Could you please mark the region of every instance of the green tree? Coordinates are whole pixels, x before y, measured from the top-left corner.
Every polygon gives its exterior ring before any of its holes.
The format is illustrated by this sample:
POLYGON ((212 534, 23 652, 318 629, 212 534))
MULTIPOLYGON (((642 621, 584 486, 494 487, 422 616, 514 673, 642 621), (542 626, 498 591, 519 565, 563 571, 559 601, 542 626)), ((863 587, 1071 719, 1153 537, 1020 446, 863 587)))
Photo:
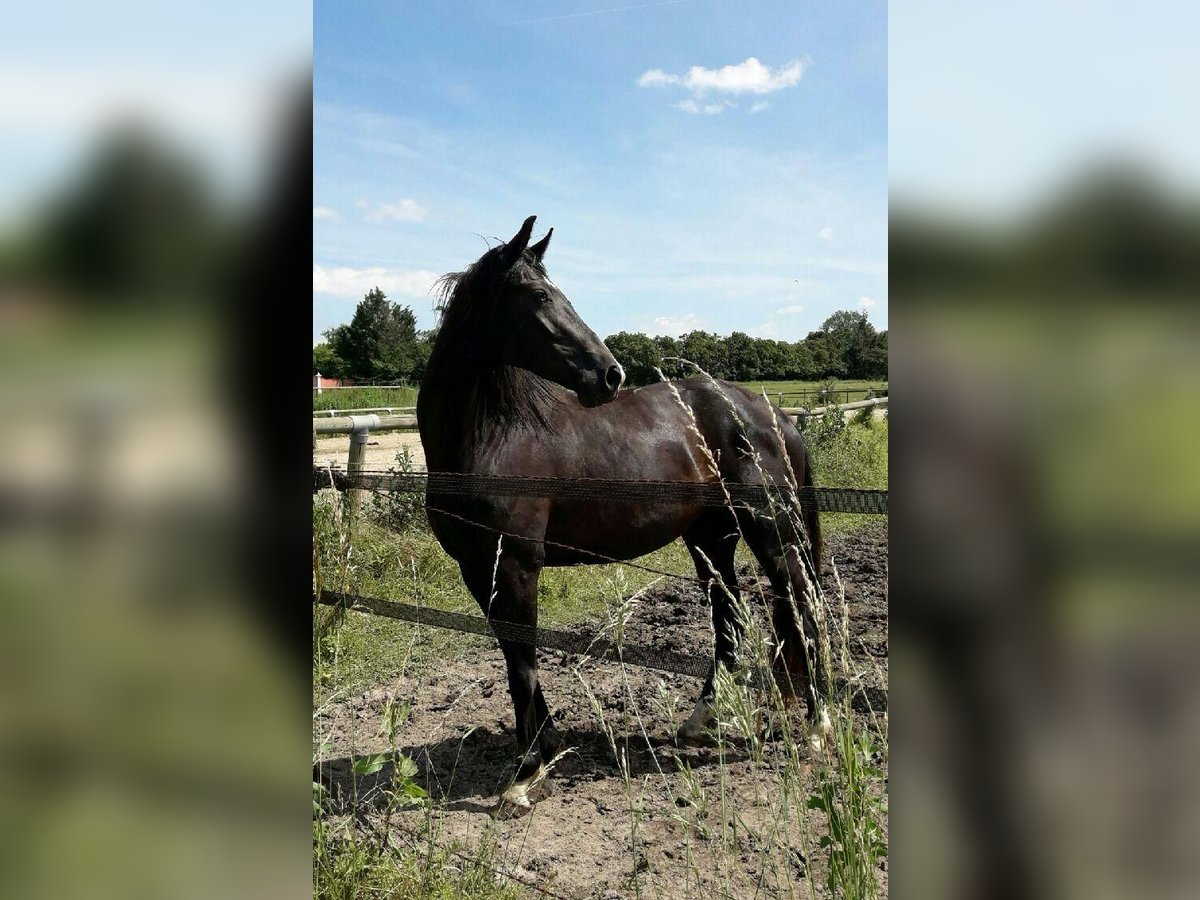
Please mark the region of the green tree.
POLYGON ((790 354, 786 371, 785 378, 800 380, 812 380, 817 377, 815 364, 812 350, 804 340, 790 344, 790 354))
POLYGON ((784 341, 760 339, 758 343, 759 353, 760 378, 767 380, 780 380, 798 377, 789 373, 794 367, 794 353, 792 345, 784 341))
POLYGON ((419 382, 424 376, 437 334, 437 328, 429 331, 422 331, 418 333, 414 351, 414 362, 410 377, 415 382, 419 382))
POLYGON ((846 373, 845 363, 842 358, 840 345, 825 331, 816 331, 811 333, 804 339, 804 344, 810 355, 811 361, 811 368, 806 376, 806 380, 817 380, 844 377, 846 373))
POLYGON ((639 386, 655 382, 659 379, 654 370, 661 363, 661 353, 656 342, 644 334, 638 333, 621 332, 605 339, 605 343, 626 372, 627 385, 639 386))
POLYGON ((413 377, 420 364, 415 316, 410 308, 389 301, 381 290, 374 288, 360 302, 350 323, 338 326, 325 332, 330 348, 345 362, 348 376, 362 380, 392 380, 413 377))
POLYGON ((886 350, 880 351, 879 337, 875 329, 870 323, 865 313, 846 310, 834 312, 823 324, 821 329, 829 338, 835 354, 840 360, 846 377, 855 378, 879 377, 886 374, 886 350))
POLYGON ((660 355, 660 368, 665 376, 672 377, 680 374, 680 367, 677 361, 681 356, 680 342, 675 337, 663 335, 652 337, 660 355))
POLYGON ((699 366, 713 377, 725 378, 728 370, 725 343, 719 335, 697 330, 682 336, 679 340, 681 357, 699 366))
POLYGON ((888 374, 888 333, 884 331, 875 334, 873 338, 863 349, 859 363, 862 378, 886 379, 888 374))
POLYGON ((346 376, 346 369, 344 361, 329 347, 328 343, 318 343, 313 348, 313 374, 320 372, 324 377, 333 378, 341 378, 346 376))
POLYGON ((745 333, 734 331, 724 342, 727 365, 726 376, 735 381, 750 381, 764 377, 761 364, 759 342, 745 333))

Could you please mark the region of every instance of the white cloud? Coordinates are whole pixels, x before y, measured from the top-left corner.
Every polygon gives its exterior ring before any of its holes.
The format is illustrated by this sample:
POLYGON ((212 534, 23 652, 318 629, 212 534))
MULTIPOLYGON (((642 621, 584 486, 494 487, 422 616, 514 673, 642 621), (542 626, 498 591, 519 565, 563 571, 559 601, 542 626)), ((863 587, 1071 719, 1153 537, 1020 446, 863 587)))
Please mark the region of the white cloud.
POLYGON ((356 206, 364 211, 364 217, 368 222, 381 223, 392 221, 411 222, 421 222, 428 216, 428 210, 412 199, 404 199, 397 203, 386 203, 374 204, 364 200, 357 201, 356 206))
POLYGON ((754 102, 748 111, 751 113, 755 113, 763 111, 769 107, 769 102, 764 100, 754 102))
POLYGON ((859 301, 860 305, 866 308, 870 308, 876 306, 876 301, 872 298, 868 296, 862 296, 859 301))
POLYGON ((402 271, 376 267, 357 269, 349 267, 327 267, 313 263, 313 293, 360 298, 376 286, 389 296, 402 295, 417 297, 427 295, 440 275, 436 273, 422 270, 402 271))
POLYGON ((329 207, 321 206, 313 206, 313 221, 322 221, 337 222, 341 220, 341 217, 337 210, 329 207))
POLYGON ((831 242, 833 239, 833 231, 832 227, 827 226, 818 231, 817 236, 821 239, 827 242, 831 242))
POLYGON ((803 312, 805 308, 803 305, 788 305, 790 306, 783 307, 776 310, 776 314, 788 315, 793 314, 797 314, 803 312))
POLYGON ((778 325, 774 322, 768 322, 750 328, 748 332, 751 336, 761 338, 775 339, 778 332, 778 325))
POLYGON ((687 99, 676 104, 676 107, 691 114, 698 114, 713 115, 721 113, 728 107, 734 107, 737 105, 729 100, 722 103, 700 104, 693 99, 687 99))
POLYGON ((678 84, 680 80, 679 76, 669 75, 659 69, 650 69, 638 78, 637 85, 641 87, 654 86, 658 86, 670 84, 678 84))
POLYGON ((664 316, 655 318, 654 325, 658 328, 664 330, 658 333, 667 333, 673 335, 683 334, 699 328, 702 322, 696 314, 690 313, 682 316, 664 316))
MULTIPOLYGON (((678 108, 693 114, 700 112, 711 114, 723 111, 724 105, 736 106, 732 101, 725 101, 725 105, 697 103, 711 92, 736 96, 744 94, 763 95, 796 86, 811 63, 811 59, 794 60, 773 70, 754 57, 750 57, 742 63, 711 69, 700 66, 691 66, 685 75, 670 74, 660 69, 649 69, 638 78, 637 85, 641 87, 681 87, 690 92, 693 98, 677 104, 678 108)), ((766 101, 757 101, 750 108, 750 112, 758 112, 766 108, 766 101)))

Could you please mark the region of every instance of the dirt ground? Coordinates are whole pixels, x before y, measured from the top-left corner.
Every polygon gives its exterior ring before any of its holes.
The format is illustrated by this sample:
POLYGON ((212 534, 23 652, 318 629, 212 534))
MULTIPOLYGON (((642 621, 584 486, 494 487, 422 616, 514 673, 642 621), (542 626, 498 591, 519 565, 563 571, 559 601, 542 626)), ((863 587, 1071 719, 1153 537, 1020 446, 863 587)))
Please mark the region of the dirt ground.
MULTIPOLYGON (((490 650, 473 659, 448 661, 438 669, 328 704, 314 718, 314 747, 323 742, 321 779, 344 798, 351 789, 350 766, 354 756, 390 749, 388 739, 377 734, 388 699, 410 704, 411 714, 397 734, 398 747, 419 766, 414 780, 439 801, 432 820, 440 843, 474 847, 486 833, 498 840, 508 870, 527 883, 541 883, 562 896, 610 899, 636 896, 785 896, 809 892, 825 895, 823 862, 806 860, 803 847, 816 847, 816 838, 774 833, 767 805, 783 742, 768 742, 764 764, 756 765, 735 745, 721 761, 715 749, 678 749, 671 738, 699 692, 698 680, 540 652, 540 673, 545 694, 570 752, 560 760, 549 782, 549 793, 525 818, 493 820, 496 798, 514 769, 513 714, 499 650, 490 650), (585 684, 612 730, 618 751, 627 755, 632 787, 627 786, 585 684), (780 853, 762 853, 766 841, 788 842, 791 871, 779 871, 780 853), (632 828, 630 794, 640 799, 637 829, 632 828), (736 808, 738 822, 732 832, 723 817, 736 808), (686 798, 709 797, 708 808, 686 798)), ((887 698, 887 527, 875 521, 859 530, 829 538, 823 580, 827 598, 837 597, 829 560, 836 562, 848 603, 852 670, 868 673, 855 707, 885 713, 887 698)), ((625 634, 628 641, 699 655, 712 652, 708 605, 696 586, 680 581, 656 584, 635 606, 625 634)), ((426 811, 393 812, 388 831, 401 844, 427 825, 426 811)), ((387 769, 375 777, 358 779, 359 798, 370 796, 387 769)), ((878 873, 884 895, 887 881, 885 859, 878 873)), ((382 813, 368 813, 373 828, 381 827, 382 813)), ((600 623, 584 623, 578 630, 592 633, 600 623)), ((744 568, 742 583, 754 576, 744 568)))
MULTIPOLYGON (((371 434, 365 451, 365 464, 371 471, 384 471, 397 466, 396 455, 404 448, 408 449, 414 468, 421 470, 425 468, 425 456, 418 431, 391 431, 371 434)), ((322 466, 331 465, 344 470, 347 465, 350 435, 335 435, 318 438, 313 458, 314 465, 322 466)))

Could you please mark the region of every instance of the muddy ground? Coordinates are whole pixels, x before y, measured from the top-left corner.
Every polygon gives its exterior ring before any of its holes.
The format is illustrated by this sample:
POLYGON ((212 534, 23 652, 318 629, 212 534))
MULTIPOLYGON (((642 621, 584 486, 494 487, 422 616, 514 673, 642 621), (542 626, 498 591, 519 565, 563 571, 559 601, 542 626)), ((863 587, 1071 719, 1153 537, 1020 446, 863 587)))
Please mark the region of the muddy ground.
MULTIPOLYGON (((440 667, 325 706, 314 719, 314 748, 321 743, 320 776, 338 799, 332 807, 346 814, 357 791, 360 826, 378 833, 385 826, 395 844, 411 843, 432 823, 438 845, 459 843, 469 851, 481 840, 498 840, 502 866, 522 881, 544 885, 561 896, 588 898, 789 895, 825 894, 824 869, 815 833, 775 832, 770 806, 779 800, 774 777, 786 756, 783 741, 770 741, 757 762, 737 740, 721 754, 715 748, 675 748, 672 735, 698 695, 697 679, 540 652, 540 672, 544 691, 570 752, 557 763, 545 796, 526 817, 501 821, 490 814, 514 767, 513 714, 499 650, 487 650, 473 659, 448 661, 440 667), (409 716, 396 733, 397 747, 418 764, 414 780, 436 799, 432 821, 424 810, 393 811, 387 825, 380 805, 391 780, 391 767, 350 784, 353 758, 390 749, 390 741, 378 734, 388 700, 409 705, 409 716), (628 784, 614 754, 614 745, 628 760, 628 784), (610 738, 601 726, 601 715, 613 734, 610 738), (631 798, 640 811, 631 816, 631 798)), ((854 715, 867 724, 869 703, 882 716, 887 702, 887 523, 875 522, 857 531, 829 538, 822 581, 828 598, 838 597, 830 560, 836 563, 849 609, 851 670, 863 674, 854 715)), ((626 641, 687 653, 711 653, 709 610, 697 586, 679 581, 657 584, 638 598, 626 627, 626 641)), ((816 778, 807 746, 801 741, 805 778, 816 778)), ((884 893, 887 879, 885 859, 877 868, 884 893)), ((743 569, 742 584, 753 583, 754 572, 743 569)), ((600 623, 583 623, 578 630, 592 633, 600 623)))

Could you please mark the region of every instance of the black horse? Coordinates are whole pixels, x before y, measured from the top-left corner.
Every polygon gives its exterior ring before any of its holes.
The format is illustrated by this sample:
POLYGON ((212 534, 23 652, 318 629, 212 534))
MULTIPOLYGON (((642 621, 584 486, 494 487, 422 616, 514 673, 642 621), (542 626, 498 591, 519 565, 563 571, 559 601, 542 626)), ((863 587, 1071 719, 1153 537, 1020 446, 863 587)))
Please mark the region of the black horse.
MULTIPOLYGON (((523 476, 705 482, 717 480, 761 484, 764 476, 779 485, 812 485, 812 475, 801 433, 763 399, 735 385, 698 377, 619 393, 625 373, 601 340, 585 325, 561 291, 548 278, 543 262, 553 229, 531 247, 532 215, 509 242, 491 249, 464 271, 443 277, 443 317, 418 397, 418 422, 429 471, 523 476)), ((810 673, 797 613, 811 639, 815 627, 805 600, 821 550, 818 516, 810 503, 801 516, 673 502, 655 503, 518 497, 470 498, 429 493, 430 523, 443 548, 458 562, 466 585, 492 620, 537 625, 537 584, 542 567, 595 563, 597 556, 631 560, 683 537, 712 603, 717 662, 733 668, 740 627, 731 596, 737 593, 734 554, 740 531, 769 577, 776 596, 772 619, 783 661, 805 692, 811 722, 818 717, 817 687, 824 688, 824 672, 810 673), (520 538, 503 537, 498 560, 496 529, 520 538)), ((515 781, 501 800, 501 807, 528 808, 528 787, 560 745, 538 680, 535 648, 502 639, 521 757, 515 781)), ((696 739, 712 720, 713 676, 710 672, 695 711, 679 731, 682 740, 696 739)))

